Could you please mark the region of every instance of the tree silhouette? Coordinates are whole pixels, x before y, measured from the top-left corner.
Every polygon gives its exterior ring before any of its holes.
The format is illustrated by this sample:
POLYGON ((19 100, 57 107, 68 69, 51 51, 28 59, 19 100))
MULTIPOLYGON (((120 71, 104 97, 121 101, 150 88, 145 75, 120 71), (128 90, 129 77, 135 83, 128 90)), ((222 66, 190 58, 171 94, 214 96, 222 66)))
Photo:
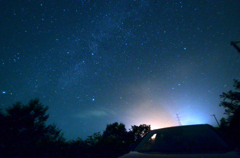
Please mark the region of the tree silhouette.
POLYGON ((60 130, 54 125, 46 125, 46 121, 50 116, 46 114, 48 107, 40 103, 38 99, 29 100, 29 103, 25 105, 20 102, 17 102, 3 111, 0 108, 0 157, 8 157, 23 158, 27 157, 42 158, 49 158, 56 157, 60 158, 73 157, 86 157, 90 158, 94 157, 105 158, 113 158, 118 157, 127 153, 130 151, 130 145, 143 137, 150 129, 150 125, 146 125, 144 124, 139 126, 133 125, 129 132, 127 131, 124 124, 115 122, 115 123, 107 125, 103 133, 97 132, 83 140, 79 138, 77 140, 73 140, 66 142, 60 130))
POLYGON ((226 93, 224 91, 220 96, 220 98, 224 99, 223 100, 219 105, 224 107, 225 109, 225 114, 227 115, 227 119, 223 118, 221 120, 220 129, 224 132, 227 137, 231 139, 234 144, 235 145, 239 147, 240 147, 240 139, 239 135, 240 131, 240 81, 236 80, 234 80, 234 85, 235 91, 230 90, 230 91, 226 93))
POLYGON ((45 114, 48 109, 48 107, 40 103, 38 99, 28 101, 30 102, 26 106, 20 102, 16 102, 10 107, 5 109, 6 113, 5 115, 1 114, 0 118, 1 124, 4 128, 4 132, 2 128, 1 130, 5 134, 3 139, 1 136, 2 141, 1 148, 4 152, 5 156, 14 157, 17 155, 17 157, 33 157, 42 157, 39 155, 45 154, 47 148, 51 148, 51 153, 53 150, 53 143, 56 147, 56 144, 64 140, 60 130, 54 125, 45 125, 49 115, 45 114))
POLYGON ((130 148, 133 143, 141 139, 144 135, 150 131, 150 125, 143 124, 139 126, 133 125, 129 132, 127 132, 127 131, 124 124, 115 122, 116 123, 110 124, 108 124, 105 131, 103 132, 103 136, 101 141, 99 141, 101 145, 102 149, 102 151, 106 151, 103 153, 102 152, 102 157, 117 157, 122 155, 125 154, 130 151, 131 148, 130 148))
POLYGON ((142 124, 138 126, 135 125, 131 126, 131 128, 130 132, 132 135, 133 139, 135 142, 138 141, 146 134, 151 130, 151 126, 150 125, 142 124))
POLYGON ((234 114, 235 110, 237 110, 239 108, 240 104, 240 91, 239 93, 240 87, 240 81, 236 80, 234 80, 234 85, 232 86, 234 86, 236 91, 234 91, 230 90, 230 91, 226 93, 224 91, 220 96, 220 98, 224 99, 223 100, 219 105, 224 107, 225 109, 225 113, 228 117, 228 120, 229 122, 234 114))
POLYGON ((104 138, 108 137, 121 138, 125 137, 127 132, 124 124, 122 123, 119 124, 116 122, 112 124, 108 124, 105 131, 103 132, 103 136, 104 138))
POLYGON ((102 152, 101 157, 118 157, 128 152, 129 148, 128 149, 129 144, 127 142, 127 131, 124 124, 122 123, 120 123, 120 124, 116 122, 112 124, 108 124, 104 132, 103 133, 103 138, 100 142, 100 144, 102 148, 102 152))
POLYGON ((89 147, 87 143, 85 143, 87 142, 81 139, 82 138, 77 138, 77 140, 72 140, 67 142, 67 146, 68 145, 66 153, 67 157, 80 157, 78 158, 83 157, 83 158, 86 157, 90 157, 88 153, 89 153, 89 147))

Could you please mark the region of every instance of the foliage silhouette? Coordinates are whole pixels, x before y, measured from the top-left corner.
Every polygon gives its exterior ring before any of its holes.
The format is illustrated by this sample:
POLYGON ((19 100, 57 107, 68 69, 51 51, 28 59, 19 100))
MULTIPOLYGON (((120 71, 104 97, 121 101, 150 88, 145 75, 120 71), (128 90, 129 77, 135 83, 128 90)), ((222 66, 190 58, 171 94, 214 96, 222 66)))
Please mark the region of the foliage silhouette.
POLYGON ((56 125, 46 125, 46 121, 50 116, 46 114, 48 107, 40 103, 38 99, 29 100, 29 103, 25 105, 20 102, 16 102, 11 106, 5 109, 5 112, 0 109, 0 157, 8 157, 23 158, 27 157, 42 158, 49 158, 56 157, 60 158, 75 157, 90 158, 94 157, 105 158, 111 158, 118 157, 127 153, 130 151, 130 145, 139 140, 150 130, 150 125, 145 125, 145 124, 138 126, 135 125, 128 131, 123 123, 116 123, 108 124, 102 134, 99 132, 87 137, 87 139, 83 140, 79 138, 75 140, 66 141, 61 130, 56 127, 56 125))
POLYGON ((219 105, 224 107, 225 109, 225 113, 223 113, 227 115, 227 119, 223 118, 219 121, 221 122, 220 126, 220 130, 232 141, 234 146, 238 146, 239 149, 240 147, 240 139, 239 135, 240 131, 240 81, 236 80, 234 80, 234 84, 233 86, 235 89, 235 91, 230 90, 230 91, 226 93, 224 91, 220 96, 220 98, 224 99, 223 100, 219 105))
POLYGON ((232 86, 234 86, 236 91, 234 91, 230 90, 230 91, 226 93, 224 91, 220 96, 220 98, 224 99, 223 100, 219 105, 224 107, 225 109, 225 113, 228 117, 228 121, 230 121, 236 109, 239 108, 240 104, 240 91, 239 93, 240 87, 240 81, 236 80, 234 80, 234 85, 232 86))
POLYGON ((103 139, 101 140, 101 144, 103 148, 102 157, 117 157, 124 154, 128 152, 128 148, 129 144, 127 144, 127 131, 124 124, 115 122, 116 123, 110 124, 108 124, 104 132, 103 133, 103 139))
MULTIPOLYGON (((151 129, 151 125, 142 124, 138 126, 134 125, 127 132, 125 125, 122 123, 115 122, 111 124, 108 124, 102 134, 98 132, 90 136, 89 135, 85 141, 80 138, 74 140, 66 141, 60 129, 58 129, 56 125, 46 125, 46 121, 50 116, 46 114, 48 107, 40 103, 38 99, 29 100, 29 103, 25 105, 20 102, 16 102, 11 106, 5 109, 5 112, 0 109, 0 157, 12 157, 21 158, 25 157, 44 158, 56 157, 61 158, 73 157, 91 158, 95 157, 102 158, 113 158, 118 157, 127 153, 130 151, 130 147, 135 143, 141 140, 144 135, 148 133, 151 129)), ((220 96, 223 100, 219 105, 225 108, 225 113, 228 117, 220 119, 220 129, 228 138, 232 140, 233 145, 238 145, 240 148, 240 139, 239 135, 240 131, 240 81, 234 79, 234 85, 235 91, 223 92, 220 96)))
MULTIPOLYGON (((30 102, 26 106, 20 102, 15 103, 10 107, 6 109, 6 114, 1 113, 1 133, 2 131, 1 138, 1 152, 2 156, 7 157, 42 157, 43 151, 47 151, 47 147, 52 149, 48 151, 54 152, 52 147, 54 143, 58 143, 62 141, 65 141, 61 132, 55 125, 45 125, 49 115, 46 114, 48 107, 41 104, 38 99, 28 101, 30 102)), ((46 153, 45 157, 51 153, 46 153)))
POLYGON ((151 126, 150 125, 142 124, 143 125, 135 126, 137 125, 131 126, 131 128, 130 135, 131 133, 133 138, 134 136, 134 141, 138 141, 146 134, 151 130, 151 126))
POLYGON ((88 152, 89 154, 89 148, 85 141, 80 138, 75 139, 77 140, 71 140, 66 143, 67 144, 66 153, 67 157, 72 157, 70 158, 79 157, 77 158, 82 157, 89 157, 88 154, 89 156, 88 152))

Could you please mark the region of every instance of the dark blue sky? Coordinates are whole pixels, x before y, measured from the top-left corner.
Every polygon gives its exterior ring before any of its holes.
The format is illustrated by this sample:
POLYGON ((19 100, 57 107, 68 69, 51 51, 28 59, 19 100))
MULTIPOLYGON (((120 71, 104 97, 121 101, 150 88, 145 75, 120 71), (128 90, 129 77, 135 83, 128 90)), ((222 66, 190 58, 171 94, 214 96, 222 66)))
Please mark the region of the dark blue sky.
POLYGON ((95 132, 102 132, 108 124, 115 122, 123 122, 129 130, 131 125, 150 124, 155 128, 179 125, 175 114, 178 114, 182 124, 208 123, 216 126, 212 113, 219 119, 223 116, 224 110, 219 107, 220 100, 219 95, 233 88, 233 79, 239 79, 240 69, 240 54, 230 45, 231 41, 240 40, 240 0, 213 1, 201 0, 186 1, 174 0, 169 1, 161 0, 69 0, 6 0, 0 2, 0 32, 1 36, 0 41, 0 108, 5 108, 17 101, 27 102, 31 99, 38 97, 43 104, 49 106, 49 123, 54 123, 64 132, 64 136, 68 139, 74 139, 79 137, 84 139, 95 132))

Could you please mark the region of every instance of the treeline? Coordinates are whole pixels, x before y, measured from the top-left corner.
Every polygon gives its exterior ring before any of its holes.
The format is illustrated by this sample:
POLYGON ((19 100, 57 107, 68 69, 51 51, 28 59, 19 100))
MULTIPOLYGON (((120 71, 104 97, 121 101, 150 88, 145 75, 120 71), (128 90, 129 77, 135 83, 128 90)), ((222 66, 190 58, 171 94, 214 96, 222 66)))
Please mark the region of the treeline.
POLYGON ((223 99, 219 105, 225 108, 225 113, 226 117, 221 118, 220 122, 220 126, 219 128, 222 133, 229 139, 233 146, 238 147, 236 148, 240 149, 240 81, 238 80, 234 80, 234 82, 233 86, 235 89, 235 91, 230 90, 229 92, 223 92, 220 96, 221 99, 223 99))
POLYGON ((48 107, 40 103, 38 99, 35 99, 30 101, 26 106, 20 102, 15 103, 10 107, 0 112, 0 157, 23 158, 29 157, 40 158, 51 158, 55 157, 62 158, 68 157, 89 158, 93 157, 104 158, 112 158, 117 157, 129 152, 131 145, 143 137, 150 129, 150 125, 143 124, 139 126, 132 126, 130 130, 127 131, 124 124, 116 122, 108 125, 102 134, 99 132, 87 137, 87 139, 83 140, 79 138, 75 140, 67 141, 63 136, 63 132, 54 125, 46 125, 46 121, 50 116, 46 114, 48 107))
MULTIPOLYGON (((107 126, 103 133, 99 132, 87 137, 87 139, 83 140, 79 138, 75 140, 67 141, 63 136, 63 132, 54 125, 46 125, 46 121, 50 116, 46 114, 48 107, 40 103, 38 99, 35 99, 30 101, 26 106, 20 102, 15 103, 11 106, 5 109, 5 111, 0 110, 0 157, 3 158, 24 158, 28 157, 41 158, 50 158, 54 157, 63 158, 67 157, 90 158, 94 157, 103 158, 114 158, 129 152, 132 145, 143 137, 150 129, 150 125, 143 124, 139 126, 132 126, 130 130, 127 131, 124 124, 116 122, 107 126)), ((235 91, 223 92, 220 96, 223 100, 219 105, 225 108, 225 113, 226 117, 221 119, 219 130, 227 137, 228 137, 232 144, 240 149, 240 135, 239 137, 240 129, 240 81, 234 79, 234 85, 235 91)))

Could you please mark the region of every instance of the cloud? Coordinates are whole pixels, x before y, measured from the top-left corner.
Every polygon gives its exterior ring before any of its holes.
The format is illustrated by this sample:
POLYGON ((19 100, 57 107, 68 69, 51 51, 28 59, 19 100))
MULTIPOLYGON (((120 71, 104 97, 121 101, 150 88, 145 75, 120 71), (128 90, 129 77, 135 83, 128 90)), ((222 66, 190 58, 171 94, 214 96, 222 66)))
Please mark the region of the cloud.
POLYGON ((110 115, 114 115, 116 114, 112 111, 108 110, 101 109, 103 110, 94 110, 96 109, 93 110, 85 111, 77 113, 75 116, 75 117, 82 118, 83 118, 100 117, 98 118, 102 117, 105 117, 110 115))

